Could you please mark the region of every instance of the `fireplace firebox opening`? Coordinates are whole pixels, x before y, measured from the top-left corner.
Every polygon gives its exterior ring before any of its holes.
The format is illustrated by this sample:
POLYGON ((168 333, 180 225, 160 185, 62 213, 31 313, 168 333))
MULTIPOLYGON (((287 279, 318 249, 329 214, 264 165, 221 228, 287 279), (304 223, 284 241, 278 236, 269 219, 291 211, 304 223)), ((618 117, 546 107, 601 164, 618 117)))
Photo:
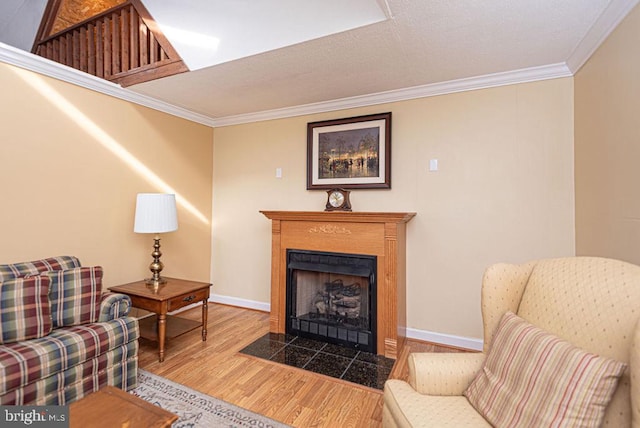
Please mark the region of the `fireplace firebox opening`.
POLYGON ((314 339, 376 354, 376 281, 377 257, 369 255, 349 254, 287 249, 286 316, 286 333, 293 335, 314 339))

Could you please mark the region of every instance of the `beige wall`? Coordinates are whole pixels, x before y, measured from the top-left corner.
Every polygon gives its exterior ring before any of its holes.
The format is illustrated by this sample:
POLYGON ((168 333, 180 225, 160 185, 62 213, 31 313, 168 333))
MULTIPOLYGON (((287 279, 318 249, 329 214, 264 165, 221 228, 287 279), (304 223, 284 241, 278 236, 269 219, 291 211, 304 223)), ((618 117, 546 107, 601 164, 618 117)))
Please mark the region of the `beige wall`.
POLYGON ((393 113, 392 190, 353 191, 351 198, 355 211, 409 211, 418 213, 408 226, 408 328, 476 338, 481 338, 479 293, 482 271, 496 261, 522 262, 534 258, 574 254, 573 145, 573 80, 569 78, 495 88, 337 112, 212 129, 0 63, 0 78, 5 92, 0 102, 4 141, 0 144, 0 179, 3 185, 0 262, 13 262, 60 254, 75 254, 87 265, 103 264, 107 286, 146 277, 152 237, 131 232, 136 193, 162 191, 157 179, 174 188, 205 220, 180 205, 180 230, 163 236, 165 274, 200 280, 209 279, 210 265, 215 294, 251 302, 269 303, 270 259, 270 222, 257 211, 264 209, 289 210, 323 210, 326 192, 306 190, 306 122, 388 111, 393 113), (439 158, 440 172, 428 172, 428 159, 439 158), (283 179, 274 178, 277 167, 283 169, 283 179), (146 168, 155 178, 139 173, 146 168))
POLYGON ((152 236, 133 233, 133 221, 136 193, 141 192, 161 192, 169 185, 204 216, 201 220, 182 206, 178 206, 179 230, 162 237, 166 275, 206 281, 210 276, 212 145, 213 129, 14 67, 0 62, 1 95, 0 100, 0 181, 2 188, 0 219, 0 263, 16 262, 63 254, 77 255, 85 266, 102 265, 105 270, 104 282, 107 286, 149 277, 148 266, 151 261, 152 236))
POLYGON ((640 52, 637 47, 640 36, 640 7, 636 6, 575 76, 575 147, 576 191, 576 250, 579 255, 594 255, 616 258, 640 264, 640 69, 640 52))
POLYGON ((418 214, 408 225, 408 328, 481 339, 480 284, 483 270, 495 261, 522 262, 537 258, 574 255, 573 128, 573 79, 566 78, 441 96, 338 112, 218 128, 214 130, 214 171, 212 276, 215 294, 256 302, 269 302, 271 224, 258 210, 323 210, 326 197, 325 191, 306 191, 306 122, 389 111, 393 112, 392 137, 392 190, 355 190, 350 197, 355 211, 410 211, 418 214), (428 172, 428 160, 439 159, 440 172, 428 172), (274 178, 278 166, 284 171, 282 179, 274 178))

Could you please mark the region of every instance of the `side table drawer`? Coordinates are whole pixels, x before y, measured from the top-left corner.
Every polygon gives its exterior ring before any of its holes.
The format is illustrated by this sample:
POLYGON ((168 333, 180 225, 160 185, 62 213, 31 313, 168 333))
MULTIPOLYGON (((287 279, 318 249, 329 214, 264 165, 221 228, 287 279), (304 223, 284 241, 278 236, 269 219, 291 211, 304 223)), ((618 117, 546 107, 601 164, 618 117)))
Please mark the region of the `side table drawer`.
POLYGON ((169 300, 167 308, 168 312, 170 312, 191 304, 205 300, 209 297, 209 290, 207 287, 206 289, 198 290, 194 292, 184 294, 169 300))

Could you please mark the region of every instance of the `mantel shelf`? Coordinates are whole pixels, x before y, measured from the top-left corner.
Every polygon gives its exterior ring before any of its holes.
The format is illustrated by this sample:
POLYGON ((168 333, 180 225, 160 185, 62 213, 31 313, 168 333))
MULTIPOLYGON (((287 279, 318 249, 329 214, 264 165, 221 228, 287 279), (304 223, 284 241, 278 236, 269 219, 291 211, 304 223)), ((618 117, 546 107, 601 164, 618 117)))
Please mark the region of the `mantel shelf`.
POLYGON ((345 222, 370 223, 408 223, 417 213, 405 212, 356 212, 334 211, 270 211, 262 210, 261 213, 271 220, 298 221, 322 221, 345 222))

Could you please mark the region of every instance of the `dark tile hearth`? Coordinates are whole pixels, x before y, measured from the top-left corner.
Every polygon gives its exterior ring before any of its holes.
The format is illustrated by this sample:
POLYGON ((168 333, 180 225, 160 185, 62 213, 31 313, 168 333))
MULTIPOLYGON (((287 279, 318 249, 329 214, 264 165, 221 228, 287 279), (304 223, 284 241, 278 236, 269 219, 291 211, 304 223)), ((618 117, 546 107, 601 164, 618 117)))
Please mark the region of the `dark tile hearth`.
POLYGON ((395 360, 369 353, 309 339, 283 334, 268 333, 240 351, 242 353, 269 360, 275 362, 307 370, 373 388, 382 389, 393 367, 395 360))

